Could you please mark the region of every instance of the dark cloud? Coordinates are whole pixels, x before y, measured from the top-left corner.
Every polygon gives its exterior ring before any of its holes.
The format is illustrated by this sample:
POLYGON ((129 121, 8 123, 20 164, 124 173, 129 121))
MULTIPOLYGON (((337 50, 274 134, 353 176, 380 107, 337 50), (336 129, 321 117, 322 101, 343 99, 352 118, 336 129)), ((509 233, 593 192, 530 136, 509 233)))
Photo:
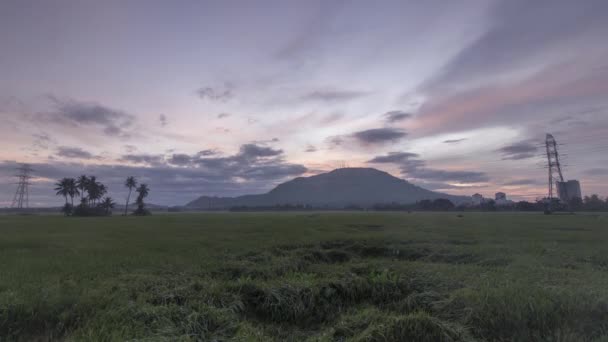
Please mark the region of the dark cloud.
MULTIPOLYGON (((150 202, 160 204, 183 204, 202 195, 232 196, 250 193, 261 193, 269 190, 273 186, 287 178, 298 176, 306 172, 307 168, 302 165, 284 162, 283 151, 253 144, 244 144, 235 155, 217 156, 218 152, 213 150, 205 150, 192 155, 175 153, 168 157, 161 155, 137 154, 123 155, 120 161, 143 165, 89 165, 57 162, 32 164, 36 172, 35 176, 42 179, 33 190, 32 197, 40 198, 40 205, 60 204, 61 200, 55 198, 52 188, 54 180, 66 177, 74 177, 80 174, 91 174, 110 187, 110 195, 116 199, 125 195, 124 180, 127 176, 136 176, 140 182, 146 182, 151 188, 150 202)), ((11 177, 17 164, 13 162, 0 162, 0 178, 11 177)))
POLYGON ((505 146, 496 151, 502 154, 503 159, 508 160, 517 160, 533 158, 537 155, 538 149, 534 142, 530 141, 524 141, 505 146))
POLYGON ((164 114, 160 114, 159 119, 161 127, 165 127, 168 123, 167 118, 164 114))
POLYGON ((383 115, 386 121, 390 123, 393 123, 401 121, 408 119, 412 117, 412 114, 403 111, 397 110, 393 110, 395 111, 390 111, 386 113, 383 115))
POLYGON ((127 144, 123 146, 126 152, 128 153, 132 153, 136 151, 137 149, 137 147, 136 146, 127 144))
POLYGON ((206 150, 199 151, 196 155, 198 157, 208 156, 215 155, 219 153, 217 150, 206 149, 206 150))
POLYGON ((243 144, 237 154, 229 156, 200 158, 193 160, 193 164, 210 172, 218 172, 224 175, 230 175, 235 178, 249 180, 280 178, 290 176, 300 175, 308 170, 304 166, 296 164, 285 163, 283 159, 283 152, 284 151, 254 144, 243 144))
MULTIPOLYGON (((76 177, 81 174, 94 175, 109 188, 109 196, 120 202, 126 197, 126 190, 123 185, 126 177, 134 176, 141 182, 147 183, 151 189, 149 203, 169 205, 182 205, 202 195, 234 196, 250 193, 260 193, 268 191, 274 184, 287 176, 298 175, 305 171, 305 167, 290 164, 278 165, 275 169, 270 165, 247 171, 247 178, 238 178, 231 174, 226 175, 219 170, 208 170, 196 168, 161 166, 96 165, 86 165, 75 163, 35 163, 31 165, 35 170, 34 176, 38 178, 30 188, 30 203, 35 206, 58 206, 62 204, 62 199, 56 196, 53 190, 55 181, 64 177, 76 177)), ((13 175, 17 163, 9 161, 0 162, 0 177, 9 177, 13 175)), ((14 191, 14 185, 0 183, 0 192, 14 191)))
POLYGON ((368 95, 368 93, 360 91, 340 90, 319 90, 308 93, 302 96, 302 99, 308 101, 333 102, 341 102, 348 101, 363 97, 368 95))
POLYGON ((371 129, 355 132, 351 134, 331 136, 325 139, 329 149, 332 149, 339 146, 350 146, 354 144, 367 146, 372 145, 381 145, 399 140, 407 136, 406 132, 400 129, 390 128, 378 128, 374 129, 371 129))
POLYGON ((96 158, 94 155, 78 147, 71 147, 61 146, 56 149, 58 150, 57 151, 56 156, 65 158, 86 159, 91 159, 96 158))
POLYGON ((426 167, 426 161, 418 159, 419 155, 415 153, 405 152, 392 152, 383 156, 377 156, 367 162, 370 163, 388 163, 397 165, 400 167, 402 174, 407 175, 408 177, 430 182, 447 182, 474 183, 485 182, 489 181, 489 177, 484 172, 466 171, 454 171, 433 169, 426 167))
POLYGON ((231 177, 243 179, 257 179, 266 178, 270 179, 278 175, 287 175, 300 174, 306 171, 306 168, 300 165, 285 163, 283 160, 283 151, 281 150, 254 144, 244 144, 240 148, 237 154, 225 156, 217 156, 219 152, 212 150, 204 150, 192 155, 180 153, 174 153, 168 157, 164 157, 161 155, 135 155, 123 156, 122 160, 127 160, 134 163, 161 166, 163 165, 185 167, 198 169, 207 173, 216 175, 220 177, 231 177))
POLYGON ((94 126, 102 128, 103 133, 109 136, 127 136, 125 128, 131 127, 135 120, 134 116, 119 110, 110 108, 99 104, 86 102, 81 102, 70 100, 62 100, 51 96, 50 100, 54 103, 55 111, 50 116, 43 114, 42 118, 48 121, 76 126, 94 126))
POLYGON ((233 98, 233 86, 227 82, 223 87, 203 87, 199 88, 196 92, 199 97, 204 100, 220 102, 225 102, 233 98))
POLYGON ((393 142, 403 138, 407 136, 407 133, 402 130, 398 129, 388 128, 378 128, 374 129, 370 129, 357 132, 353 133, 351 136, 360 142, 366 144, 380 144, 389 142, 393 142))
POLYGON ((119 136, 123 134, 123 132, 121 128, 115 125, 108 125, 110 126, 106 126, 103 130, 104 134, 108 135, 109 136, 119 136))
POLYGON ((221 113, 217 115, 217 118, 220 119, 226 118, 230 116, 232 114, 226 113, 221 113))
POLYGON ((191 164, 193 159, 192 157, 186 154, 173 154, 168 160, 169 163, 173 165, 183 166, 191 164))
POLYGON ((466 138, 463 138, 459 139, 454 139, 442 141, 444 142, 442 143, 453 144, 457 143, 467 140, 466 138))
POLYGON ((283 151, 279 149, 273 149, 269 147, 260 146, 255 144, 245 144, 241 146, 239 154, 240 155, 246 158, 250 158, 267 157, 277 156, 283 153, 283 151))
POLYGON ((118 161, 127 162, 138 164, 159 165, 164 164, 164 156, 159 154, 127 154, 122 156, 118 161))

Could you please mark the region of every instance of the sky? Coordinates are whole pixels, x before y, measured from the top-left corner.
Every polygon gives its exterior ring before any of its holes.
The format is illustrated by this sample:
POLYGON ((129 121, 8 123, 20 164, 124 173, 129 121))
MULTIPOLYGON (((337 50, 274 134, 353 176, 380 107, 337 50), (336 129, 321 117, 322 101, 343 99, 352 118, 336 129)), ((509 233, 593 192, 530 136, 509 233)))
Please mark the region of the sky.
POLYGON ((133 175, 150 186, 150 203, 180 206, 202 195, 230 196, 265 192, 280 183, 298 176, 309 176, 341 167, 375 167, 426 188, 453 194, 491 196, 501 190, 514 200, 533 200, 547 195, 547 173, 543 142, 549 132, 559 141, 565 179, 580 179, 583 194, 608 196, 608 7, 607 0, 558 0, 366 1, 218 0, 176 1, 2 0, 0 6, 0 205, 9 207, 15 191, 15 169, 19 163, 29 163, 35 171, 30 190, 30 206, 60 205, 64 200, 54 195, 53 185, 59 178, 91 173, 108 186, 111 196, 120 203, 126 196, 123 179, 133 175))

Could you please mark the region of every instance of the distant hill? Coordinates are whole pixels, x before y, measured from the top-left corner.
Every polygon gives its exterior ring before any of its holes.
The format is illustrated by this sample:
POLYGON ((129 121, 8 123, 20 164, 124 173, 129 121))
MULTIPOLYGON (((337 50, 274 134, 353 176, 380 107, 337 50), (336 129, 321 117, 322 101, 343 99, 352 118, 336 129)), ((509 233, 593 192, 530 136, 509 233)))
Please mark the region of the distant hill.
POLYGON ((236 197, 214 197, 202 196, 186 205, 190 209, 226 209, 237 206, 259 207, 290 204, 295 205, 311 205, 317 207, 343 208, 352 205, 364 207, 369 207, 379 203, 390 203, 409 204, 426 199, 447 198, 456 204, 471 200, 465 196, 456 196, 432 191, 422 188, 382 171, 372 168, 341 168, 330 172, 308 177, 299 177, 281 184, 265 194, 247 195, 236 197))

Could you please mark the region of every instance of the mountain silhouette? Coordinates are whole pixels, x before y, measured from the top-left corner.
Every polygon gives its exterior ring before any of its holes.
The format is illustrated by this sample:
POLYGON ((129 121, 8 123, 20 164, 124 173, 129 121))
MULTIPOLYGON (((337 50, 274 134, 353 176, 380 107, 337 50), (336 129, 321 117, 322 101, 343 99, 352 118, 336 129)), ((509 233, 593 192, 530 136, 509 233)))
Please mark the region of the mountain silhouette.
POLYGON ((341 168, 329 172, 308 177, 299 177, 281 184, 265 194, 247 195, 236 197, 216 197, 202 196, 186 205, 187 208, 198 209, 226 209, 236 206, 258 207, 262 206, 289 205, 310 205, 317 207, 342 208, 353 205, 364 207, 369 207, 381 203, 390 203, 409 204, 426 199, 432 200, 439 198, 449 199, 456 204, 464 202, 471 198, 464 196, 457 196, 431 191, 412 184, 405 180, 393 176, 385 172, 372 168, 341 168))

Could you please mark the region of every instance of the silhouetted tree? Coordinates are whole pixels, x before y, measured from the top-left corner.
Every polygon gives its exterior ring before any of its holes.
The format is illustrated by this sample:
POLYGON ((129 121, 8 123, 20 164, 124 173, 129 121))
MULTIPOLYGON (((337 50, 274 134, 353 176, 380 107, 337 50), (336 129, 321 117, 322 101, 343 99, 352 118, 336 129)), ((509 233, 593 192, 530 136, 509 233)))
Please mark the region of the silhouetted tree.
POLYGON ((430 200, 425 200, 427 199, 417 202, 416 207, 417 209, 422 210, 431 210, 432 208, 432 201, 430 200))
POLYGON ((490 199, 490 200, 483 201, 480 205, 480 209, 484 211, 496 211, 496 203, 495 201, 490 199))
POLYGON ((85 195, 88 186, 89 180, 89 178, 85 175, 80 175, 76 181, 76 185, 80 192, 81 202, 81 204, 86 204, 87 198, 85 195))
POLYGON ((115 202, 110 197, 106 197, 102 200, 104 201, 101 201, 100 206, 103 210, 106 215, 110 215, 111 214, 111 210, 115 207, 115 202))
POLYGON ((72 178, 62 178, 56 185, 56 194, 65 197, 65 204, 61 210, 66 216, 71 214, 73 209, 73 200, 74 196, 78 195, 79 192, 76 186, 76 181, 72 178), (70 197, 71 203, 68 203, 68 197, 70 197))
POLYGON ((515 204, 515 209, 519 211, 541 211, 543 210, 543 206, 541 204, 540 208, 537 203, 533 203, 526 201, 520 201, 515 204))
POLYGON ((444 211, 452 210, 456 207, 451 201, 447 199, 440 198, 433 200, 422 200, 416 203, 416 209, 421 210, 427 210, 444 211))
POLYGON ((60 181, 55 184, 57 188, 53 189, 56 190, 56 195, 65 197, 65 204, 68 204, 68 198, 70 190, 70 179, 68 178, 62 178, 60 181))
POLYGON ((149 212, 145 207, 144 199, 148 196, 149 192, 149 188, 148 188, 147 184, 143 183, 139 185, 139 187, 135 190, 138 194, 138 196, 136 200, 137 208, 134 213, 136 215, 147 215, 150 213, 149 212))
POLYGON ((124 215, 127 215, 128 207, 130 199, 131 194, 133 189, 137 187, 137 181, 135 177, 131 176, 127 178, 124 185, 129 189, 127 200, 125 206, 125 207, 124 215))
POLYGON ((97 181, 95 176, 91 176, 87 185, 88 198, 91 206, 95 206, 100 199, 107 193, 107 189, 105 185, 97 181))
POLYGON ((76 184, 76 180, 73 178, 69 178, 68 185, 68 194, 70 198, 72 208, 74 205, 74 197, 79 195, 80 194, 78 188, 76 184))
POLYGON ((597 194, 594 194, 590 196, 585 196, 584 201, 584 209, 588 211, 599 211, 605 208, 604 207, 605 202, 601 200, 597 194))
POLYGON ((583 210, 584 206, 584 204, 583 200, 579 197, 574 197, 572 198, 571 198, 568 204, 570 210, 574 211, 578 211, 583 210))
POLYGON ((439 198, 440 199, 435 199, 432 204, 432 209, 434 210, 443 211, 447 211, 452 210, 456 207, 455 206, 451 201, 447 199, 439 198))

